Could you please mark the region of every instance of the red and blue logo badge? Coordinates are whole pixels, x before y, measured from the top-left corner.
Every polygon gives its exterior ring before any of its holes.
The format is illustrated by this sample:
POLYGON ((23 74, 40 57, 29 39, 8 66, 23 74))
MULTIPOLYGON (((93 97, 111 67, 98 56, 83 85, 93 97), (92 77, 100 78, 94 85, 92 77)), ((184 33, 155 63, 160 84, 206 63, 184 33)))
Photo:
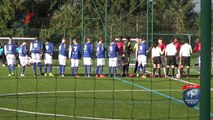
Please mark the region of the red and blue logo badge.
POLYGON ((195 84, 186 84, 188 85, 184 85, 183 88, 184 92, 183 93, 183 99, 185 104, 190 107, 194 107, 199 103, 200 97, 200 86, 195 84))

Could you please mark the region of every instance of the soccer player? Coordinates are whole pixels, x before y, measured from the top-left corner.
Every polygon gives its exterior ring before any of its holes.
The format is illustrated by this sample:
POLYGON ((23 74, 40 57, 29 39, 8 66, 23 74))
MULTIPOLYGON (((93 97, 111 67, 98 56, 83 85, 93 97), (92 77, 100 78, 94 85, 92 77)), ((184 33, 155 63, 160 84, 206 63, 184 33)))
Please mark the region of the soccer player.
POLYGON ((92 61, 93 47, 91 43, 91 39, 92 41, 91 37, 88 37, 87 40, 86 45, 85 43, 84 48, 83 52, 84 50, 83 54, 84 53, 83 57, 84 65, 84 70, 85 76, 90 77, 91 71, 92 61))
POLYGON ((123 39, 122 41, 123 37, 121 35, 120 37, 119 35, 117 44, 118 50, 118 57, 117 55, 118 68, 120 72, 120 76, 123 76, 123 67, 124 63, 123 58, 123 48, 124 44, 123 43, 123 39))
POLYGON ((26 76, 24 75, 25 71, 25 67, 27 64, 27 51, 26 47, 27 43, 26 41, 22 41, 24 42, 20 45, 18 53, 19 53, 19 58, 21 66, 21 76, 26 76))
POLYGON ((166 46, 165 55, 167 58, 167 64, 166 77, 165 75, 166 79, 168 77, 169 69, 170 68, 172 68, 172 76, 174 79, 175 75, 174 77, 175 72, 176 58, 177 51, 176 46, 175 46, 173 41, 171 41, 170 44, 169 44, 166 46))
POLYGON ((200 69, 201 59, 200 55, 201 49, 201 43, 199 37, 196 42, 195 46, 193 50, 193 53, 196 53, 197 51, 198 54, 195 66, 196 66, 198 73, 200 73, 200 69))
MULTIPOLYGON (((136 52, 138 45, 139 42, 140 44, 140 37, 137 37, 136 40, 136 42, 134 46, 133 51, 135 52, 135 56, 136 54, 137 50, 136 52)), ((136 59, 135 65, 134 74, 130 74, 130 77, 134 77, 136 75, 138 66, 138 60, 136 59)))
POLYGON ((66 57, 67 59, 66 54, 66 38, 62 38, 62 41, 60 45, 59 46, 59 53, 58 57, 59 63, 59 76, 60 74, 63 78, 64 77, 66 62, 66 57))
POLYGON ((177 52, 176 57, 176 66, 178 69, 178 66, 180 62, 179 52, 181 47, 181 42, 180 44, 179 38, 175 37, 177 38, 174 38, 174 44, 176 47, 177 52))
POLYGON ((96 55, 97 59, 96 74, 96 78, 101 77, 99 78, 104 78, 107 76, 103 75, 103 68, 105 64, 105 53, 106 49, 103 44, 103 38, 101 37, 100 36, 98 44, 96 46, 96 55), (100 67, 100 71, 99 73, 99 69, 100 67))
POLYGON ((32 43, 31 41, 30 48, 31 55, 33 62, 33 66, 32 66, 34 74, 34 76, 37 76, 36 70, 36 66, 38 66, 40 70, 40 75, 42 75, 42 66, 41 62, 42 52, 42 45, 40 41, 36 36, 35 39, 32 43))
POLYGON ((132 51, 130 40, 130 37, 127 37, 125 43, 124 41, 123 52, 123 58, 124 62, 123 71, 123 76, 129 76, 129 68, 130 58, 130 54, 132 51))
POLYGON ((72 42, 74 43, 70 45, 69 50, 69 59, 71 59, 71 68, 72 76, 76 77, 80 77, 78 74, 77 76, 79 64, 79 59, 81 58, 82 54, 82 50, 81 45, 77 43, 77 39, 75 38, 73 38, 72 42))
POLYGON ((47 76, 47 66, 49 66, 49 76, 54 76, 52 73, 52 58, 54 50, 54 48, 53 43, 48 40, 50 39, 46 39, 46 41, 44 45, 44 61, 45 65, 44 72, 44 76, 47 76))
POLYGON ((151 57, 152 55, 151 59, 153 64, 153 77, 156 77, 156 73, 155 75, 156 69, 158 69, 158 74, 160 78, 161 76, 161 64, 162 60, 161 62, 161 56, 163 53, 163 52, 159 46, 158 48, 158 43, 154 44, 154 45, 152 49, 152 50, 151 54, 152 52, 151 57))
POLYGON ((109 63, 108 74, 109 72, 109 77, 116 76, 116 69, 118 60, 117 59, 117 53, 119 50, 118 51, 118 46, 116 45, 114 37, 113 39, 112 37, 111 42, 108 48, 109 63), (111 72, 113 69, 113 73, 111 72))
POLYGON ((16 48, 14 44, 13 43, 12 37, 11 39, 10 37, 8 42, 4 47, 4 52, 6 57, 8 68, 8 76, 14 75, 16 63, 16 55, 15 57, 16 53, 16 48), (12 68, 12 73, 11 70, 11 66, 12 68))
POLYGON ((180 66, 180 73, 179 74, 181 78, 182 76, 183 67, 186 66, 187 70, 187 79, 189 79, 190 69, 190 56, 192 53, 192 48, 190 44, 189 46, 189 40, 186 40, 185 42, 181 47, 179 54, 180 58, 180 63, 181 61, 180 66))
POLYGON ((136 54, 136 60, 138 60, 138 67, 137 71, 138 69, 137 73, 138 71, 137 76, 137 77, 141 76, 139 75, 140 71, 140 68, 142 68, 142 78, 146 78, 146 70, 145 68, 147 64, 147 56, 146 56, 148 52, 148 46, 146 42, 146 40, 144 37, 140 43, 139 43, 137 48, 136 51, 137 51, 136 54))
POLYGON ((19 47, 17 41, 15 44, 16 50, 17 56, 16 54, 17 66, 20 67, 19 52, 20 46, 19 47))
POLYGON ((165 52, 166 46, 162 39, 158 39, 158 46, 161 50, 162 51, 161 58, 161 67, 163 67, 164 75, 165 77, 166 75, 166 63, 165 52))

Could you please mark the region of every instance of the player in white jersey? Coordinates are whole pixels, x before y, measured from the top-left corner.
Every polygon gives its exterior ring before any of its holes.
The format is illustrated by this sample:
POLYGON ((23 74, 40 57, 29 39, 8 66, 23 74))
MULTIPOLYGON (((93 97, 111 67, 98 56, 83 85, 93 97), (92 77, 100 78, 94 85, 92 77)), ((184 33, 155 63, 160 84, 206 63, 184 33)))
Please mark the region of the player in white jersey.
POLYGON ((163 53, 163 52, 159 46, 158 48, 158 43, 154 44, 154 45, 151 51, 152 55, 151 53, 151 58, 153 65, 153 77, 155 77, 156 76, 155 71, 156 73, 156 69, 158 69, 158 74, 160 78, 161 76, 161 65, 162 61, 161 60, 161 56, 163 53))
POLYGON ((187 79, 189 79, 190 69, 190 57, 192 53, 192 48, 190 44, 189 45, 189 40, 186 40, 184 44, 181 46, 179 54, 180 59, 180 63, 179 66, 180 64, 179 70, 180 68, 179 77, 183 77, 182 76, 183 67, 186 66, 187 70, 187 79))
POLYGON ((166 46, 165 55, 167 58, 167 65, 166 76, 164 77, 168 77, 169 69, 170 68, 172 68, 172 75, 173 79, 175 76, 174 75, 175 71, 176 59, 176 55, 177 51, 176 46, 175 46, 173 41, 171 41, 171 43, 166 46))

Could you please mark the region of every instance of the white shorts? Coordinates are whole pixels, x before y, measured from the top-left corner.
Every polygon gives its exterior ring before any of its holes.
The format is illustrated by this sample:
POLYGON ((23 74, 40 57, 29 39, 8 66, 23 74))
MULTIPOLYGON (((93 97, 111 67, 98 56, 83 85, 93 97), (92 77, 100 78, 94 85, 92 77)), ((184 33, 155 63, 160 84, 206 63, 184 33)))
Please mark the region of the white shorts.
POLYGON ((65 56, 59 54, 58 56, 59 64, 60 65, 66 65, 66 56, 65 56))
POLYGON ((16 64, 16 59, 15 55, 11 54, 9 54, 6 56, 7 64, 8 65, 12 65, 16 64))
POLYGON ((27 56, 19 56, 19 58, 21 66, 26 66, 27 64, 27 56))
POLYGON ((147 56, 143 55, 139 55, 138 58, 138 65, 142 65, 143 66, 147 65, 147 56))
POLYGON ((83 58, 84 65, 92 65, 92 59, 90 58, 83 58))
POLYGON ((109 67, 116 67, 117 65, 117 57, 115 58, 109 58, 109 67))
POLYGON ((105 59, 103 58, 97 58, 97 66, 104 66, 105 64, 105 59))
POLYGON ((71 59, 71 67, 78 67, 79 65, 79 59, 71 59))
POLYGON ((47 64, 52 64, 52 56, 49 54, 45 53, 44 56, 44 63, 47 64))
POLYGON ((33 53, 31 54, 32 60, 33 63, 37 63, 41 62, 41 54, 37 53, 33 53))
POLYGON ((33 62, 31 57, 27 56, 26 59, 26 65, 31 65, 33 62))

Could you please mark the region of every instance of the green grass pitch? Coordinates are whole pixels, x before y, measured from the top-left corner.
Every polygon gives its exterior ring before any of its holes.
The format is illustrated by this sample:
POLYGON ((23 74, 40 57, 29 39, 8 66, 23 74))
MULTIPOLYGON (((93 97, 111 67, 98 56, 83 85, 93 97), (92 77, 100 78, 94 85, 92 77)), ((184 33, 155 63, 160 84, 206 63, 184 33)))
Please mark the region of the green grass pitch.
MULTIPOLYGON (((25 77, 20 77, 20 68, 16 69, 15 76, 7 77, 7 67, 0 67, 0 120, 70 120, 75 119, 79 120, 88 119, 96 119, 100 120, 105 119, 120 119, 163 120, 199 120, 199 105, 194 108, 187 107, 183 102, 182 94, 183 94, 182 86, 190 82, 199 84, 199 79, 197 78, 197 74, 193 66, 192 68, 190 80, 186 80, 186 77, 182 78, 182 81, 178 79, 164 78, 154 78, 148 77, 144 79, 140 78, 118 77, 112 78, 96 78, 93 76, 89 78, 81 74, 81 77, 76 79, 70 76, 70 72, 69 61, 66 67, 66 73, 65 77, 58 76, 52 77, 48 77, 42 76, 34 77, 32 71, 32 67, 27 67, 25 77)), ((54 74, 58 74, 58 67, 53 67, 54 74)), ((79 67, 79 73, 83 74, 83 67, 79 67)), ((151 67, 147 67, 147 71, 151 71, 151 67)), ((107 68, 105 65, 105 73, 107 73, 107 68)), ((211 111, 213 112, 213 107, 211 107, 211 111)), ((133 70, 131 67, 130 74, 133 70)), ((94 65, 93 67, 93 74, 94 72, 94 65)), ((212 98, 210 102, 213 102, 212 98)), ((82 66, 81 62, 80 66, 82 66)))

